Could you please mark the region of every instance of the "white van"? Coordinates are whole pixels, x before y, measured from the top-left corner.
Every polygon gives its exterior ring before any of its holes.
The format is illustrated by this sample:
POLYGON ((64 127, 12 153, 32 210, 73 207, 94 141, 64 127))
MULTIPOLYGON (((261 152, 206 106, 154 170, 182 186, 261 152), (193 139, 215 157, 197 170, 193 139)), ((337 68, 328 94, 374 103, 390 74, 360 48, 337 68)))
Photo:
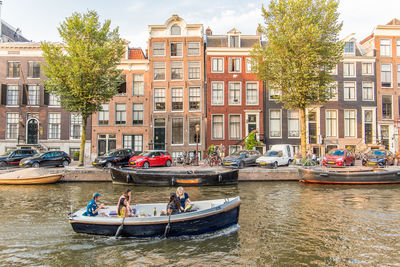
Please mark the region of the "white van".
POLYGON ((294 158, 294 149, 292 145, 273 145, 269 151, 265 154, 257 159, 256 162, 260 166, 270 166, 274 168, 276 168, 279 166, 286 166, 290 164, 290 162, 292 162, 294 158))
POLYGON ((288 157, 292 162, 294 159, 294 149, 293 145, 287 144, 281 144, 277 145, 272 145, 270 150, 277 151, 282 151, 284 157, 288 157))

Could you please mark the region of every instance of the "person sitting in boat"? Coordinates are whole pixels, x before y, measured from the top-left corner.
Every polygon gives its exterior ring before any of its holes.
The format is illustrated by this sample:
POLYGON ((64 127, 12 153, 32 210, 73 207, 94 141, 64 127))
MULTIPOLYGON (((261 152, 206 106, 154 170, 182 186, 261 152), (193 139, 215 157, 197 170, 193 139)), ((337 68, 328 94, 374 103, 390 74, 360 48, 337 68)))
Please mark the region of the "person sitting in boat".
POLYGON ((128 200, 126 198, 122 197, 123 198, 120 198, 118 205, 117 213, 118 217, 122 218, 125 217, 125 218, 130 216, 128 210, 128 200))
POLYGON ((190 203, 189 195, 184 191, 183 187, 178 187, 176 191, 177 198, 180 202, 180 210, 183 211, 185 210, 186 206, 186 205, 190 205, 191 201, 190 203))
POLYGON ((121 199, 124 198, 127 200, 127 209, 129 214, 134 214, 134 212, 132 208, 130 206, 131 195, 131 191, 129 188, 120 196, 116 209, 118 215, 119 206, 121 202, 121 199))
POLYGON ((177 197, 175 193, 171 193, 170 197, 169 202, 167 205, 167 213, 164 212, 166 211, 161 211, 161 215, 172 215, 179 214, 181 211, 180 206, 180 202, 177 197))
MULTIPOLYGON (((99 210, 102 209, 106 209, 106 207, 102 204, 98 205, 98 203, 100 200, 101 194, 99 193, 95 193, 94 192, 93 197, 88 203, 86 212, 83 213, 83 216, 95 216, 99 215, 99 210)), ((101 215, 106 216, 106 214, 104 213, 100 213, 101 215)))

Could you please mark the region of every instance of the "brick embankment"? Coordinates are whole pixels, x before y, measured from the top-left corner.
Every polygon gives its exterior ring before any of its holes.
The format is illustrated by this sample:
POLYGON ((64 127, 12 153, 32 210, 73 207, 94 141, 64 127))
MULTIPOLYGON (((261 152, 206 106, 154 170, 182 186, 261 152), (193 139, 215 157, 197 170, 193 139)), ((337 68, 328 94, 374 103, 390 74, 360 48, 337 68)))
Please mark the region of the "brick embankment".
POLYGON ((280 167, 277 169, 273 169, 254 167, 249 168, 245 168, 240 170, 239 175, 239 182, 263 181, 299 181, 298 174, 298 169, 294 167, 280 167))

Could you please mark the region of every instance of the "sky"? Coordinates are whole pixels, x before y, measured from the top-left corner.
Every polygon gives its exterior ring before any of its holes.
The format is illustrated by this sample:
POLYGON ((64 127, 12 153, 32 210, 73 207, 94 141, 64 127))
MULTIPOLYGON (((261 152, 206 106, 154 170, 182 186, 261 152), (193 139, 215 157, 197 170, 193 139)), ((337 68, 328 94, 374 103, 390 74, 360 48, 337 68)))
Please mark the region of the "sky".
MULTIPOLYGON (((177 14, 188 23, 203 24, 205 29, 209 26, 215 34, 225 34, 234 27, 238 29, 244 34, 255 34, 257 25, 263 22, 261 15, 261 8, 263 4, 267 6, 270 0, 140 0, 27 0, 4 0, 1 9, 1 18, 16 28, 20 28, 24 36, 33 41, 60 41, 57 28, 63 20, 74 12, 84 12, 88 10, 95 10, 99 13, 101 20, 110 19, 114 27, 119 27, 121 37, 130 41, 130 47, 142 47, 144 50, 147 46, 148 33, 147 24, 163 24, 173 14, 177 14)), ((376 25, 385 24, 395 17, 400 18, 400 0, 341 0, 339 7, 340 19, 343 23, 343 29, 339 37, 343 38, 352 33, 356 33, 356 38, 360 41, 371 33, 376 25)))

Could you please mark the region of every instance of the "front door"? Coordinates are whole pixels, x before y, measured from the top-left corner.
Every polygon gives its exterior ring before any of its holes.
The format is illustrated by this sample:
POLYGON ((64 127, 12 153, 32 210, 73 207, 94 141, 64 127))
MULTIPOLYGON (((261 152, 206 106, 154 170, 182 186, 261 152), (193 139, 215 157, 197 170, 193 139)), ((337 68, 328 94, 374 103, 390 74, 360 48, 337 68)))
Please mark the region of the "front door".
POLYGON ((165 150, 165 118, 158 118, 154 119, 154 149, 157 150, 165 150))
POLYGON ((247 115, 247 121, 248 125, 247 134, 251 133, 252 131, 257 129, 257 115, 252 114, 248 114, 250 115, 247 115))
POLYGON ((27 124, 27 144, 38 144, 38 121, 35 119, 30 119, 27 124))

